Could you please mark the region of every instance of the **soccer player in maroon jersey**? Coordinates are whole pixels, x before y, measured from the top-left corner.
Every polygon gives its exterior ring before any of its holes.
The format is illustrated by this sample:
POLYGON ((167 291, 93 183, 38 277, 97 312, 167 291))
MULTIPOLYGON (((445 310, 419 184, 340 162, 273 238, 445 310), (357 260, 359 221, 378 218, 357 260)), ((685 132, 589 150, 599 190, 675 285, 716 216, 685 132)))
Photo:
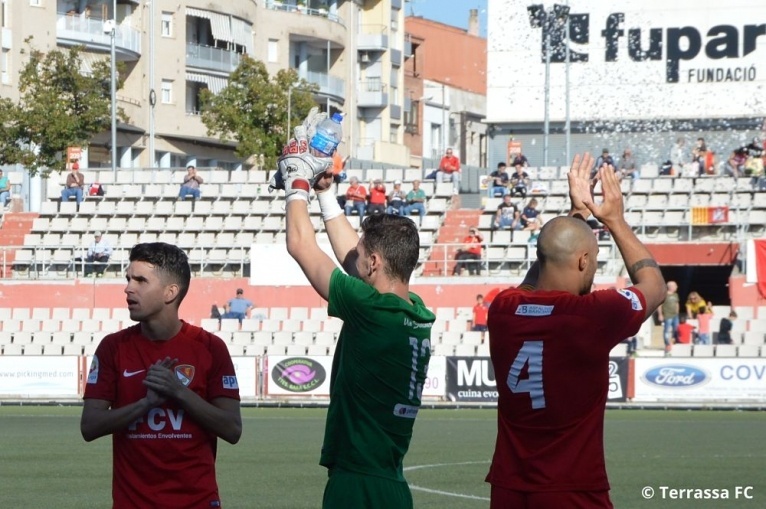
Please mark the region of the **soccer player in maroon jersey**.
POLYGON ((568 176, 572 206, 569 216, 555 218, 542 227, 537 246, 537 259, 520 287, 503 291, 493 300, 489 312, 490 353, 498 383, 498 432, 495 451, 487 481, 492 484, 491 509, 522 508, 538 509, 611 508, 603 448, 603 421, 608 389, 608 366, 610 350, 624 339, 636 334, 643 321, 652 315, 665 296, 665 284, 657 264, 623 218, 623 200, 619 182, 612 169, 600 169, 597 175, 603 190, 603 203, 594 203, 589 173, 594 161, 589 154, 575 157, 568 176), (597 264, 598 245, 595 235, 585 221, 591 213, 606 226, 621 253, 633 286, 619 290, 591 291, 597 264))
POLYGON ((93 358, 86 385, 80 431, 87 442, 111 433, 113 441, 113 508, 221 508, 215 474, 216 444, 219 437, 234 445, 239 439, 242 431, 237 380, 231 358, 223 340, 179 319, 179 307, 189 288, 190 270, 187 256, 180 248, 164 243, 137 244, 131 251, 125 290, 130 317, 139 324, 105 337, 99 345, 93 358))

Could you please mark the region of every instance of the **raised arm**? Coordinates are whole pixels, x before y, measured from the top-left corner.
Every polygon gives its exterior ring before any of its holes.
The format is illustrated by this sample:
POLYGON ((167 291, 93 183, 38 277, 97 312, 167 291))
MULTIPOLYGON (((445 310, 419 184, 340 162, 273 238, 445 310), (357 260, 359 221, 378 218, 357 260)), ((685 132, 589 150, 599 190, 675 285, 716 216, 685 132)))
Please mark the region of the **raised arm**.
POLYGON ((647 248, 642 244, 624 218, 624 211, 623 198, 618 177, 610 166, 598 169, 597 178, 602 182, 603 200, 602 204, 596 204, 592 197, 584 199, 583 203, 593 215, 607 227, 624 260, 628 273, 636 288, 640 290, 646 300, 645 317, 650 317, 664 300, 666 293, 666 285, 657 263, 647 248))

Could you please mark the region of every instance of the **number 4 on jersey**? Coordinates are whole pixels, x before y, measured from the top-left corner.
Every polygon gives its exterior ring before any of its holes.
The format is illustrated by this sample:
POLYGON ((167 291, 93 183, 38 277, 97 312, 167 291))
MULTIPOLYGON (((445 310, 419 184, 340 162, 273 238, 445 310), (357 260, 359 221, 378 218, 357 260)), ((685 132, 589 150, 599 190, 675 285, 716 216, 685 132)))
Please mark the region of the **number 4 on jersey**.
POLYGON ((522 346, 513 363, 508 374, 507 381, 507 385, 513 394, 528 393, 531 399, 532 409, 541 409, 545 408, 545 400, 543 384, 543 374, 542 370, 543 362, 543 341, 525 341, 522 346), (519 377, 525 366, 528 366, 527 372, 528 378, 520 380, 519 377))

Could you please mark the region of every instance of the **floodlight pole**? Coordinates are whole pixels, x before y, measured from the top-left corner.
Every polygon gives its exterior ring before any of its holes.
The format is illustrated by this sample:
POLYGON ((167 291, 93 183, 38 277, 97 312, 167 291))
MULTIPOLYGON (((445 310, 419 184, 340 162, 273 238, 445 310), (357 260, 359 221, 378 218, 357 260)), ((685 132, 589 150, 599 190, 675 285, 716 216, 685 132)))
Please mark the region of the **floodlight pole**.
POLYGON ((117 1, 113 0, 112 24, 111 29, 111 88, 110 92, 111 98, 111 164, 113 173, 117 172, 117 126, 116 103, 116 28, 117 24, 116 19, 116 11, 117 1))

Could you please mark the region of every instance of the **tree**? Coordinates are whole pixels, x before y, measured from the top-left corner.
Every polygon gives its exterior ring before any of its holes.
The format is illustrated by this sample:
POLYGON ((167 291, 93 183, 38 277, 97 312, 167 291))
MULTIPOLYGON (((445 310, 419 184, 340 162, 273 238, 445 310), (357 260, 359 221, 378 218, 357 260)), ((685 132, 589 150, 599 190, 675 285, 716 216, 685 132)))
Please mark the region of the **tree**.
MULTIPOLYGON (((30 58, 21 71, 19 81, 20 101, 17 106, 7 99, 0 100, 0 119, 4 122, 0 132, 0 164, 23 164, 32 175, 39 172, 46 176, 50 171, 63 171, 67 166, 63 157, 68 146, 86 146, 93 136, 110 128, 111 124, 111 102, 109 86, 111 77, 110 64, 103 60, 92 65, 92 71, 88 76, 81 73, 81 46, 65 50, 56 49, 46 53, 35 49, 28 40, 30 58)), ((125 120, 124 112, 120 111, 119 116, 125 120)))
POLYGON ((295 70, 279 70, 275 76, 270 77, 263 63, 245 56, 236 70, 231 74, 228 85, 216 95, 205 89, 201 93, 202 119, 210 136, 218 136, 223 142, 234 139, 238 144, 235 154, 243 159, 263 153, 266 168, 275 168, 277 159, 287 139, 288 109, 288 94, 290 95, 291 111, 290 125, 294 126, 301 122, 311 108, 315 105, 312 94, 317 90, 316 86, 299 79, 295 70))

